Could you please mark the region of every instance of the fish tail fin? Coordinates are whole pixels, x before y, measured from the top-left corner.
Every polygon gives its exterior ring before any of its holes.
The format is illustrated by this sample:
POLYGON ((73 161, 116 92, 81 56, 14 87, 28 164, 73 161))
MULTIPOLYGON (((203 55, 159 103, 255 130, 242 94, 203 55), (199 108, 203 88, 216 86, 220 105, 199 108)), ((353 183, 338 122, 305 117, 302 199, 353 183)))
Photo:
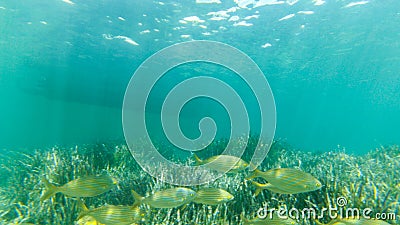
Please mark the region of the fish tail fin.
POLYGON ((49 182, 46 178, 43 177, 42 180, 43 184, 44 183, 46 191, 45 192, 42 196, 41 195, 40 201, 43 201, 48 199, 58 192, 58 187, 57 187, 53 184, 49 182))
POLYGON ((194 153, 193 154, 195 161, 195 165, 201 165, 202 164, 202 160, 194 153))
POLYGON ((251 181, 254 186, 256 187, 256 192, 255 190, 254 196, 258 196, 264 188, 263 187, 264 185, 254 181, 251 181))
POLYGON ((135 201, 132 207, 135 207, 141 205, 142 201, 143 201, 144 197, 143 197, 136 192, 137 191, 131 190, 131 192, 133 196, 135 201))
POLYGON ((258 177, 261 175, 262 171, 258 169, 255 169, 254 172, 254 174, 258 177))
POLYGON ((78 207, 82 209, 82 212, 79 213, 77 220, 81 219, 82 217, 86 216, 89 210, 82 200, 82 199, 79 198, 77 199, 78 207))
POLYGON ((245 178, 246 180, 250 180, 255 178, 256 177, 255 174, 255 170, 253 171, 246 177, 245 178))
POLYGON ((250 180, 260 176, 261 171, 257 169, 254 169, 251 173, 251 174, 244 179, 249 180, 250 180))
POLYGON ((82 199, 79 198, 77 199, 78 205, 83 211, 88 211, 89 210, 85 204, 82 200, 82 199))

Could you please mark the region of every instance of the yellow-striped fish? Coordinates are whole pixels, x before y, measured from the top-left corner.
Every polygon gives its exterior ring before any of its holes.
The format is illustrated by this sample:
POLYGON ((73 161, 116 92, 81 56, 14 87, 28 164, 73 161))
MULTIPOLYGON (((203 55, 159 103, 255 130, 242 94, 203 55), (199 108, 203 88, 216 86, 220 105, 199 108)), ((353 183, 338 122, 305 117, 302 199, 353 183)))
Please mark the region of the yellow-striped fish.
POLYGON ((297 169, 289 168, 278 168, 276 169, 272 169, 265 172, 256 169, 252 173, 247 179, 253 179, 251 178, 261 177, 268 181, 273 187, 272 187, 271 191, 275 190, 275 192, 279 190, 288 194, 293 194, 306 192, 313 191, 320 189, 322 186, 321 182, 314 177, 310 174, 297 169))
POLYGON ((165 190, 159 191, 147 197, 143 197, 141 196, 133 190, 132 191, 133 196, 135 200, 134 207, 143 203, 155 208, 171 208, 178 207, 191 202, 196 196, 196 192, 190 189, 186 188, 178 187, 180 188, 173 188, 165 190))
POLYGON ((49 198, 55 194, 59 192, 71 197, 93 197, 99 195, 108 191, 114 187, 118 183, 115 179, 107 175, 100 175, 98 176, 88 176, 80 178, 73 180, 62 186, 58 187, 51 183, 46 179, 42 177, 42 182, 45 184, 46 190, 40 200, 43 201, 49 198))
POLYGON ((253 195, 258 196, 261 192, 263 190, 268 190, 276 193, 283 194, 291 194, 293 193, 283 190, 282 190, 274 186, 270 183, 263 184, 253 181, 252 182, 252 183, 256 188, 255 194, 253 195))
POLYGON ((99 222, 94 218, 91 216, 84 216, 77 221, 77 225, 105 225, 99 222))
POLYGON ((122 206, 108 205, 102 206, 98 208, 92 209, 88 209, 83 203, 79 198, 79 203, 83 211, 78 217, 78 221, 86 217, 91 217, 95 219, 89 222, 89 224, 93 224, 116 225, 128 225, 134 223, 139 222, 144 220, 145 213, 138 207, 128 206, 122 206))
POLYGON ((241 215, 242 221, 244 225, 297 225, 300 224, 295 221, 295 220, 288 218, 280 218, 274 215, 271 219, 268 215, 265 219, 263 219, 256 217, 255 218, 250 220, 245 218, 243 215, 241 215))
POLYGON ((316 220, 317 221, 315 221, 317 225, 390 225, 390 224, 386 222, 381 220, 371 219, 362 218, 358 219, 348 218, 350 219, 336 219, 331 221, 327 224, 324 224, 316 220))
POLYGON ((216 205, 220 204, 225 203, 234 199, 234 196, 228 192, 222 189, 216 188, 205 188, 196 192, 197 195, 193 202, 202 204, 211 205, 216 205))
POLYGON ((223 155, 213 156, 207 159, 203 160, 201 160, 195 153, 194 155, 197 167, 198 166, 207 164, 206 167, 213 170, 220 172, 237 173, 240 171, 245 170, 249 165, 248 163, 241 159, 237 157, 228 155, 223 155))

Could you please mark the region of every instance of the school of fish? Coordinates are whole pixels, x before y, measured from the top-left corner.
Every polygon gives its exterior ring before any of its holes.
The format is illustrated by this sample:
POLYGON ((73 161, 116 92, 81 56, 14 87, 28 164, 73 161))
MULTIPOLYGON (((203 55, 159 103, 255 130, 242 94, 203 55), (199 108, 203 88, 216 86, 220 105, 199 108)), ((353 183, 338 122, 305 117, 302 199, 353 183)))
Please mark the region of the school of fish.
MULTIPOLYGON (((81 177, 60 186, 56 186, 45 178, 42 178, 45 190, 41 197, 40 201, 45 201, 53 196, 57 193, 61 193, 66 196, 76 198, 79 207, 81 211, 77 219, 77 224, 86 225, 125 225, 145 222, 146 211, 140 205, 146 205, 152 208, 171 208, 184 207, 190 203, 209 205, 217 205, 227 203, 235 199, 232 194, 223 189, 211 187, 200 188, 196 191, 186 187, 176 187, 157 191, 147 196, 142 196, 134 190, 130 190, 135 201, 133 205, 104 205, 100 207, 89 209, 81 198, 98 196, 107 192, 114 188, 117 184, 117 180, 111 176, 102 174, 81 177)), ((255 169, 246 177, 256 189, 254 195, 257 196, 264 190, 266 190, 280 194, 293 194, 304 193, 319 190, 322 186, 321 182, 310 174, 298 169, 290 168, 276 168, 265 171, 255 169), (263 178, 267 183, 261 183, 251 180, 256 178, 263 178)), ((234 174, 246 170, 250 164, 235 156, 223 155, 214 156, 204 160, 200 159, 197 155, 194 155, 196 166, 204 166, 211 170, 234 174)), ((289 225, 294 225, 299 224, 294 220, 289 218, 283 219, 278 217, 261 219, 257 217, 250 220, 241 215, 242 222, 246 225, 270 224, 289 225)), ((330 222, 326 225, 383 225, 388 223, 378 220, 337 219, 330 222)), ((319 221, 315 221, 317 224, 322 225, 319 221)))

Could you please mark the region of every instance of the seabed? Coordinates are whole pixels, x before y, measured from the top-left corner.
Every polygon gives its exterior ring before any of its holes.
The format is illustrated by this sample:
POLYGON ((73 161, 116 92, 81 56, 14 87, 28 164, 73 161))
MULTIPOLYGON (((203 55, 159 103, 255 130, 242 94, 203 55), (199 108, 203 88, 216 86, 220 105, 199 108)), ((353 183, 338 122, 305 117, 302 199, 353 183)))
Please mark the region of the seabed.
MULTIPOLYGON (((371 208, 373 212, 397 214, 396 220, 385 220, 390 224, 400 224, 400 148, 396 145, 381 147, 361 156, 346 154, 344 150, 319 153, 306 152, 295 150, 281 141, 276 141, 259 169, 264 170, 275 168, 297 168, 311 174, 322 182, 323 187, 316 191, 290 195, 278 194, 265 190, 254 198, 255 187, 246 179, 247 171, 236 174, 227 174, 215 181, 206 185, 191 187, 194 191, 206 187, 215 187, 222 188, 234 195, 234 200, 217 206, 190 203, 184 207, 168 209, 157 209, 144 205, 139 206, 146 212, 144 220, 138 224, 243 224, 241 216, 250 219, 255 218, 259 209, 265 206, 277 208, 283 207, 300 209, 307 208, 321 209, 338 207, 336 198, 345 197, 348 203, 342 208, 371 208)), ((84 198, 85 204, 90 208, 96 208, 106 204, 115 205, 132 205, 134 200, 131 194, 132 189, 145 196, 173 186, 157 180, 146 173, 135 161, 126 145, 111 143, 64 148, 58 146, 45 150, 37 150, 32 153, 27 153, 4 151, 0 158, 0 224, 16 224, 59 225, 85 224, 77 221, 78 215, 80 211, 76 199, 67 197, 60 193, 49 200, 40 203, 40 197, 45 190, 41 179, 45 177, 56 185, 62 185, 74 179, 87 175, 108 174, 118 180, 118 185, 110 191, 96 197, 84 198)), ((315 224, 314 219, 300 218, 298 224, 315 224)), ((320 222, 329 223, 330 219, 325 216, 320 222)))

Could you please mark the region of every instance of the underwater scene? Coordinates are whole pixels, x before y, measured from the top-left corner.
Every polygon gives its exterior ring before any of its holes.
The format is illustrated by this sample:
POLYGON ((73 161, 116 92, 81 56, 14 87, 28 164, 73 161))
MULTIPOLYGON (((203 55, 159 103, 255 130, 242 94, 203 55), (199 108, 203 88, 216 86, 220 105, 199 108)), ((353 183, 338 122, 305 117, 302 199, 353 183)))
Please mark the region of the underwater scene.
POLYGON ((400 224, 400 2, 396 0, 233 0, 134 1, 80 0, 30 1, 0 0, 0 224, 71 225, 196 225, 260 224, 295 225, 371 225, 400 224))

